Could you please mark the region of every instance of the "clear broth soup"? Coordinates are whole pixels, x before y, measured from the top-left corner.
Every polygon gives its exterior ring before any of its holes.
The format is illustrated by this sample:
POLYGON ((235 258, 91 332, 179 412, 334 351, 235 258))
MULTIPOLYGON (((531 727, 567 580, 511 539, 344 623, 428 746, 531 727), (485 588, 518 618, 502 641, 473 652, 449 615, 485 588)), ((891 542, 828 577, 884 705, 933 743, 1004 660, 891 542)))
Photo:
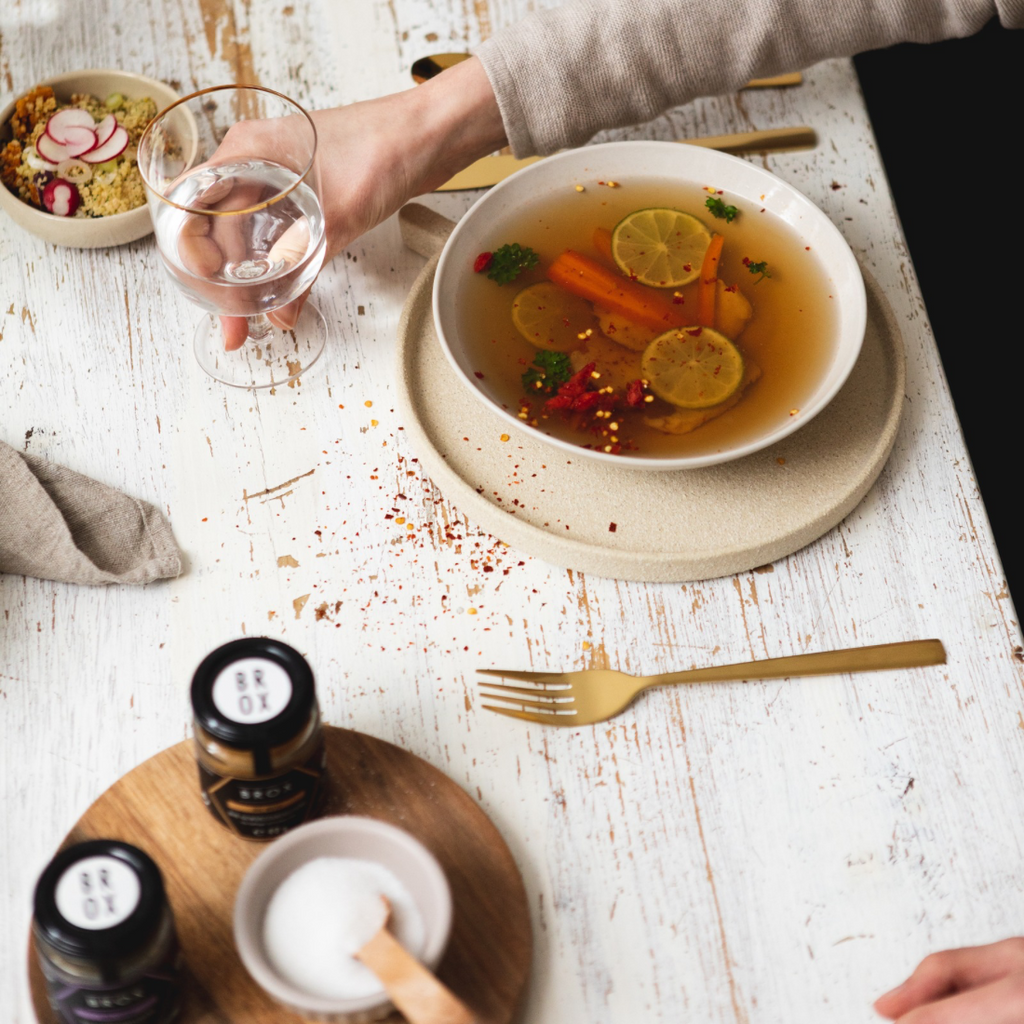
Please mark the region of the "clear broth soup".
MULTIPOLYGON (((816 256, 788 224, 755 203, 695 185, 640 178, 619 180, 614 187, 592 181, 580 193, 569 183, 562 194, 536 201, 505 220, 488 241, 492 251, 509 242, 534 249, 540 263, 503 285, 468 267, 458 294, 460 329, 468 340, 476 378, 501 406, 537 430, 570 443, 615 454, 660 457, 706 455, 745 444, 795 417, 831 363, 837 318, 828 279, 816 256), (611 232, 626 215, 649 208, 672 208, 692 215, 725 239, 716 275, 726 288, 736 286, 752 307, 752 314, 735 336, 723 330, 741 354, 748 370, 738 394, 719 405, 677 417, 678 408, 644 387, 642 405, 626 404, 627 380, 644 380, 640 351, 619 345, 615 329, 606 334, 597 322, 579 322, 579 344, 569 354, 574 373, 593 361, 598 375, 587 384, 591 390, 612 387, 615 398, 610 417, 598 408, 582 412, 550 407, 547 400, 558 392, 535 392, 522 380, 525 372, 536 368, 537 347, 526 339, 513 320, 515 301, 525 288, 547 281, 546 271, 563 251, 572 250, 626 279, 607 251, 595 245, 595 229, 611 232), (704 204, 712 196, 739 211, 731 221, 714 217, 704 204), (753 273, 749 263, 766 263, 769 277, 753 273)), ((651 288, 661 302, 672 302, 690 325, 698 325, 698 280, 679 288, 651 288)), ((610 326, 623 326, 624 317, 613 313, 610 326)), ((642 327, 651 338, 661 332, 642 327)))

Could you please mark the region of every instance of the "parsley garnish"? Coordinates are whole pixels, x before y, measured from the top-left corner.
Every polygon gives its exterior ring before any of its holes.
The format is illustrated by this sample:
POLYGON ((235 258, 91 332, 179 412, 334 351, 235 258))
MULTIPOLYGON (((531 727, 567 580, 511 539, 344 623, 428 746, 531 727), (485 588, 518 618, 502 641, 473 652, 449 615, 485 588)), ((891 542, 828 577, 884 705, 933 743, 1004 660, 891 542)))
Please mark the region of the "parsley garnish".
POLYGON ((487 277, 501 284, 510 283, 524 270, 530 269, 538 264, 540 257, 529 247, 521 247, 518 242, 504 245, 493 252, 492 259, 487 271, 487 277))
POLYGON ((711 213, 715 217, 719 219, 725 219, 727 223, 732 222, 739 213, 738 208, 734 206, 725 204, 722 199, 715 197, 708 197, 705 202, 706 207, 711 213))
POLYGON ((572 377, 572 369, 568 354, 560 352, 542 350, 537 352, 530 367, 521 377, 523 387, 527 394, 536 393, 551 394, 572 377))
POLYGON ((751 274, 760 275, 755 283, 756 284, 765 278, 771 278, 771 273, 767 270, 768 265, 766 261, 753 262, 748 257, 744 257, 742 262, 751 274))

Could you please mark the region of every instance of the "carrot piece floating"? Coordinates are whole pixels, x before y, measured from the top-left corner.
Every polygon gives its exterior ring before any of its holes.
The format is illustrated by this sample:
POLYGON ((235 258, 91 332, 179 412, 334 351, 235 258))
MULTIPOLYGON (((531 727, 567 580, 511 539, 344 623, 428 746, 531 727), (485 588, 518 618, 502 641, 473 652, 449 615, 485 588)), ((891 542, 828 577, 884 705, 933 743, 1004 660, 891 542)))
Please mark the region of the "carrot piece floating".
POLYGON ((724 241, 723 235, 713 234, 702 264, 698 286, 698 306, 697 319, 699 324, 709 327, 714 327, 717 280, 717 272, 724 241))
POLYGON ((594 230, 592 238, 592 244, 599 254, 614 265, 614 259, 612 253, 611 237, 611 232, 605 228, 599 227, 594 230))
POLYGON ((662 331, 682 326, 688 322, 683 315, 683 307, 674 305, 650 289, 606 268, 597 262, 572 250, 566 250, 555 259, 546 271, 549 280, 570 292, 618 314, 631 322, 662 331))

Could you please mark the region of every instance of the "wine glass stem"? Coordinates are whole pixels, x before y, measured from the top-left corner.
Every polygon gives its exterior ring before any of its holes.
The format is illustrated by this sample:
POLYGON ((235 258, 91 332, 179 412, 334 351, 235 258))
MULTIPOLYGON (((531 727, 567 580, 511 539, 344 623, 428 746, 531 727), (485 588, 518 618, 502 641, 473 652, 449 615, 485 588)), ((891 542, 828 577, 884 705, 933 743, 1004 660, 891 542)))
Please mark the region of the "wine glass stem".
POLYGON ((272 324, 267 316, 263 313, 247 317, 248 337, 251 340, 257 341, 265 339, 274 329, 272 324))

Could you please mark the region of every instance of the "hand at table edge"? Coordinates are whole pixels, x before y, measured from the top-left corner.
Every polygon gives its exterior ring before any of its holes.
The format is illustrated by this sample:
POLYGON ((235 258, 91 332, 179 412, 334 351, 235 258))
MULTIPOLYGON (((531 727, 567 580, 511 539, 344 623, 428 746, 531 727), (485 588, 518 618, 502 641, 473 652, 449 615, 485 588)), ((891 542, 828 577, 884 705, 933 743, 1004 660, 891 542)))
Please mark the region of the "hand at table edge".
POLYGON ((904 983, 875 1000, 874 1008, 882 1016, 901 1024, 1020 1024, 1024 1019, 1024 937, 1014 937, 990 944, 943 951, 927 956, 904 983))

